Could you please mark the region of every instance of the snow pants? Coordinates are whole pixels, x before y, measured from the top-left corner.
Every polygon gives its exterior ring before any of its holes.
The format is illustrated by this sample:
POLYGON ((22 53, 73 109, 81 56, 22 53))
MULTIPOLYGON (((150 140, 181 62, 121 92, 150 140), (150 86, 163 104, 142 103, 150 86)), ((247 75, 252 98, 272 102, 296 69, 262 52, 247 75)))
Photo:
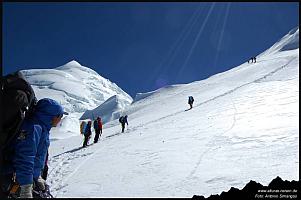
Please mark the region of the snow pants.
POLYGON ((121 123, 122 127, 122 133, 124 133, 125 125, 125 123, 121 123))
POLYGON ((84 140, 83 147, 86 147, 88 144, 89 138, 90 140, 91 132, 90 134, 86 134, 84 140))
POLYGON ((95 131, 94 143, 97 143, 100 136, 101 136, 102 130, 100 129, 96 130, 95 131))

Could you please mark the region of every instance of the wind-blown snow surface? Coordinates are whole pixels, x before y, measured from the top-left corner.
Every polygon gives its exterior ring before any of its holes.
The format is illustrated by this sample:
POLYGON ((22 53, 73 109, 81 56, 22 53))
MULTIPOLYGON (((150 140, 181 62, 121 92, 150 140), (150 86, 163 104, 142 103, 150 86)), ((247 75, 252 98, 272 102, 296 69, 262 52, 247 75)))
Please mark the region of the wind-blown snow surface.
MULTIPOLYGON (((141 94, 125 112, 129 117, 129 125, 125 133, 120 134, 120 126, 117 119, 104 125, 103 133, 99 142, 85 148, 79 148, 83 142, 80 135, 66 139, 53 141, 50 148, 50 160, 49 181, 53 195, 59 197, 191 197, 195 194, 207 196, 227 191, 232 187, 243 188, 251 179, 266 185, 278 175, 284 180, 299 180, 299 174, 299 110, 299 46, 287 50, 271 48, 257 58, 257 63, 246 63, 223 73, 217 74, 205 80, 194 82, 189 84, 175 85, 163 88, 145 95, 141 94), (195 96, 194 109, 184 111, 189 107, 187 103, 189 95, 195 96)), ((293 33, 291 32, 277 43, 285 46, 296 40, 287 40, 288 37, 296 38, 294 34, 299 34, 299 29, 293 33)))
MULTIPOLYGON (((77 135, 79 128, 79 117, 87 110, 93 109, 97 107, 113 96, 117 96, 121 105, 117 105, 116 108, 122 109, 131 103, 133 99, 114 83, 109 80, 104 78, 92 69, 81 65, 74 60, 62 66, 52 69, 36 69, 22 70, 23 73, 32 86, 38 99, 44 98, 45 97, 52 98, 58 101, 70 115, 64 118, 62 122, 59 126, 61 128, 54 128, 51 130, 53 139, 57 139, 77 135), (67 134, 61 134, 62 131, 67 132, 67 134)), ((108 116, 111 113, 107 113, 108 116)))

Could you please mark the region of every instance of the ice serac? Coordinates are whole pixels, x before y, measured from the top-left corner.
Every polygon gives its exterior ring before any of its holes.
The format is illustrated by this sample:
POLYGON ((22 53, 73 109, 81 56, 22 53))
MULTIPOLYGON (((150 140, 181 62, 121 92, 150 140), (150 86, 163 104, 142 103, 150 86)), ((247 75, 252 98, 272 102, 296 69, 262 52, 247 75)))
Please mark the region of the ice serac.
POLYGON ((111 97, 99 106, 96 108, 92 110, 88 110, 84 112, 85 113, 81 116, 80 120, 92 119, 96 119, 97 117, 101 117, 103 123, 116 119, 118 119, 122 113, 122 112, 126 107, 130 105, 130 102, 123 98, 118 96, 119 95, 115 95, 111 97))

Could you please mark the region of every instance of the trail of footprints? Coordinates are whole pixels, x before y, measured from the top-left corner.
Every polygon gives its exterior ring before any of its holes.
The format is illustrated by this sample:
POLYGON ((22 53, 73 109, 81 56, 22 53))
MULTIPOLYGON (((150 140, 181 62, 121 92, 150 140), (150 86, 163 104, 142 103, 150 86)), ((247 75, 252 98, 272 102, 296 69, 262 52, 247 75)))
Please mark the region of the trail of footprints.
POLYGON ((47 181, 51 186, 51 193, 56 197, 60 192, 64 193, 67 191, 63 190, 67 185, 68 184, 64 183, 64 179, 71 173, 72 173, 74 169, 70 165, 74 159, 75 159, 88 156, 94 153, 90 152, 84 153, 88 150, 87 148, 83 148, 78 151, 74 152, 69 152, 61 155, 57 157, 53 157, 49 159, 50 166, 49 167, 50 171, 49 173, 49 177, 47 181))

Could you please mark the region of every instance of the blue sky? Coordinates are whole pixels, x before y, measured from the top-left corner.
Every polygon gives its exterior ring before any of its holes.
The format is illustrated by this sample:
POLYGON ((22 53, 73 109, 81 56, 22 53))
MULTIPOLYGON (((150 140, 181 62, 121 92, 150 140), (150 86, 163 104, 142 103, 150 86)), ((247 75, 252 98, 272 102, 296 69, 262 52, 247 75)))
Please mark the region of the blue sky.
POLYGON ((62 3, 58 2, 46 3, 37 3, 3 2, 2 35, 3 75, 21 69, 44 68, 55 68, 73 60, 98 72, 102 76, 111 80, 133 97, 139 92, 146 92, 154 90, 165 85, 187 83, 204 79, 237 66, 247 61, 251 57, 261 53, 299 24, 299 3, 295 2, 288 3, 282 2, 251 2, 247 3, 231 2, 147 2, 111 2, 76 2, 62 3))

